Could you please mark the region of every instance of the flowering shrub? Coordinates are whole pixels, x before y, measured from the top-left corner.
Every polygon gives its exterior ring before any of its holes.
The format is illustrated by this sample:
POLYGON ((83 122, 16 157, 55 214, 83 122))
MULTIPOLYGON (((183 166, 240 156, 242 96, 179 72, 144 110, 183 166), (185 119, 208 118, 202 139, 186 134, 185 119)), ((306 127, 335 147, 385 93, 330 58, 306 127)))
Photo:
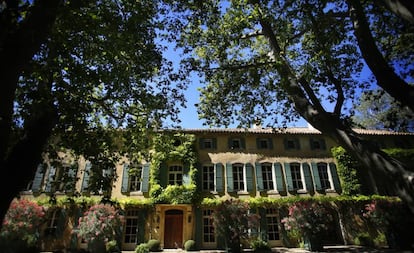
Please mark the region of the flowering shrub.
POLYGON ((42 223, 45 213, 42 207, 36 203, 25 199, 19 200, 14 200, 10 205, 5 217, 3 221, 3 225, 2 229, 0 233, 1 238, 6 242, 12 243, 16 240, 22 241, 27 244, 28 247, 32 247, 36 245, 39 235, 38 227, 42 223))
POLYGON ((289 231, 292 230, 297 230, 301 236, 310 236, 315 235, 319 233, 328 229, 327 223, 333 220, 332 214, 329 211, 323 204, 311 201, 302 201, 294 204, 289 207, 289 216, 282 219, 285 229, 289 231))
POLYGON ((232 249, 232 252, 239 252, 241 239, 247 238, 249 229, 257 226, 258 224, 259 216, 254 214, 249 213, 249 207, 247 203, 242 201, 238 199, 232 199, 221 202, 214 211, 212 215, 215 232, 218 237, 226 238, 226 242, 228 246, 232 249))
POLYGON ((111 241, 116 239, 118 234, 122 231, 123 217, 113 206, 105 204, 99 204, 92 206, 89 210, 84 213, 84 216, 79 218, 79 223, 77 231, 78 235, 82 238, 89 244, 97 242, 102 242, 107 243, 111 241))
POLYGON ((402 213, 403 207, 400 202, 395 201, 383 200, 374 200, 369 203, 365 205, 363 212, 363 216, 376 225, 380 230, 384 231, 388 228, 390 224, 396 222, 397 218, 401 217, 402 213))

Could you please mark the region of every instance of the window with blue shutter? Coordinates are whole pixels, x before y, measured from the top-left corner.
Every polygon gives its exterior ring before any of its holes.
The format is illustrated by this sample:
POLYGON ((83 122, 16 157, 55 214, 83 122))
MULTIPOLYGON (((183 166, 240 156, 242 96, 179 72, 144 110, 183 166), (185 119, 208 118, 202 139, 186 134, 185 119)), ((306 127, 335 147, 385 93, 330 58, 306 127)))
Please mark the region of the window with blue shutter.
POLYGON ((296 189, 294 187, 293 184, 292 175, 290 167, 290 164, 288 163, 284 163, 284 166, 286 174, 286 181, 288 189, 288 191, 292 191, 296 189))
POLYGON ((227 192, 233 192, 234 190, 233 173, 233 171, 232 164, 228 163, 226 165, 226 172, 227 188, 227 192))
POLYGON ((257 191, 263 191, 264 189, 263 184, 262 171, 261 164, 259 163, 255 163, 256 175, 256 185, 257 191))
POLYGON ((257 138, 256 141, 257 149, 273 149, 273 147, 272 138, 257 138))
POLYGON ((76 187, 77 176, 78 168, 78 164, 76 163, 77 164, 73 164, 68 168, 64 168, 67 169, 67 180, 65 180, 64 185, 65 183, 64 190, 66 192, 74 192, 76 187))
POLYGON ((245 149, 245 142, 244 138, 236 137, 232 137, 228 139, 228 145, 229 149, 234 150, 238 150, 245 149))
POLYGON ((284 140, 284 144, 285 150, 300 150, 300 140, 297 138, 285 138, 284 140))
POLYGON ((304 177, 306 188, 307 191, 312 192, 314 191, 312 176, 310 169, 310 167, 308 163, 303 163, 302 165, 304 177))
POLYGON ((341 190, 340 179, 339 179, 335 163, 329 163, 329 167, 331 174, 334 187, 335 191, 339 193, 341 190))
POLYGON ((283 179, 283 174, 282 167, 280 163, 274 163, 274 167, 276 180, 276 184, 277 190, 278 192, 282 192, 286 191, 284 186, 283 179))
POLYGON ((33 181, 31 189, 33 193, 38 193, 41 191, 41 187, 43 182, 44 172, 44 166, 41 164, 39 164, 36 170, 35 176, 33 181))
POLYGON ((311 150, 326 150, 326 143, 324 139, 322 138, 310 138, 310 146, 311 150))
POLYGON ((141 191, 147 193, 149 190, 149 176, 150 166, 149 164, 145 164, 143 167, 142 174, 142 180, 141 191))
POLYGON ((322 189, 321 183, 318 170, 318 167, 316 163, 312 162, 311 165, 313 175, 314 179, 315 187, 317 191, 323 190, 322 189))
POLYGON ((253 189, 253 166, 249 163, 248 162, 245 166, 246 172, 246 187, 248 192, 251 192, 253 189))
POLYGON ((88 160, 85 165, 85 167, 83 175, 83 179, 81 187, 81 192, 84 193, 89 192, 89 181, 91 170, 92 165, 88 160))
POLYGON ((130 190, 128 189, 129 183, 129 166, 128 164, 124 164, 123 167, 122 180, 121 191, 122 193, 126 193, 130 190))
POLYGON ((50 166, 48 170, 48 174, 47 181, 45 188, 45 192, 48 193, 54 192, 54 188, 55 182, 56 168, 54 166, 50 166))
POLYGON ((222 192, 224 191, 223 182, 223 167, 221 163, 217 163, 213 166, 215 166, 215 171, 216 181, 215 190, 218 192, 222 192))
POLYGON ((202 149, 216 149, 217 147, 217 139, 215 138, 200 138, 199 141, 199 148, 202 149))

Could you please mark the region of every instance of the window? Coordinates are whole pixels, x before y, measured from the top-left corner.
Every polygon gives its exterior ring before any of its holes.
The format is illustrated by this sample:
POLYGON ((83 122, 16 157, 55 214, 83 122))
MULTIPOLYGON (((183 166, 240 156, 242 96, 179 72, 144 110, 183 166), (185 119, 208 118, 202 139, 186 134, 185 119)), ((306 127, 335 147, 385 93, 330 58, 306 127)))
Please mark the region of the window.
POLYGON ((244 166, 241 164, 235 164, 231 167, 233 167, 233 189, 237 191, 244 191, 244 166))
POLYGON ((300 164, 298 163, 291 163, 290 166, 292 181, 293 186, 293 190, 296 190, 303 189, 303 184, 302 180, 300 164))
POLYGON ((138 217, 138 211, 136 210, 128 210, 126 213, 125 226, 124 239, 124 243, 132 243, 136 244, 138 242, 137 239, 137 234, 139 229, 138 224, 139 224, 138 217))
POLYGON ((321 185, 321 188, 325 190, 327 189, 331 189, 330 180, 329 182, 328 168, 326 163, 318 163, 317 165, 319 177, 321 185))
POLYGON ((237 150, 240 149, 244 149, 245 147, 245 142, 243 138, 229 138, 229 149, 233 149, 237 150))
POLYGON ((272 149, 273 147, 272 143, 272 139, 270 138, 259 138, 256 140, 257 144, 257 149, 272 149))
POLYGON ((300 143, 299 139, 295 138, 285 138, 284 141, 284 145, 286 150, 299 150, 300 148, 300 143))
POLYGON ((130 192, 139 191, 141 191, 142 173, 142 167, 140 166, 135 167, 137 168, 133 168, 129 170, 129 184, 128 188, 130 192))
POLYGON ((320 138, 311 138, 310 141, 310 146, 311 150, 326 150, 326 144, 324 139, 320 138))
POLYGON ((279 227, 277 210, 273 208, 269 209, 266 209, 266 216, 267 228, 267 232, 268 240, 278 240, 280 239, 279 234, 279 227))
POLYGON ((203 218, 202 216, 203 222, 203 242, 206 243, 214 243, 215 241, 214 229, 213 225, 213 221, 211 216, 213 212, 212 210, 208 209, 207 210, 203 210, 203 218))
POLYGON ((274 188, 272 173, 272 164, 268 163, 265 163, 261 165, 262 171, 263 189, 266 190, 273 190, 274 188))
POLYGON ((182 185, 183 173, 183 169, 181 165, 173 165, 169 167, 168 182, 168 184, 173 185, 182 185))
POLYGON ((201 138, 199 144, 200 142, 200 149, 216 149, 217 144, 215 143, 217 142, 215 138, 201 138))
POLYGON ((55 209, 51 211, 50 210, 47 220, 47 227, 44 232, 45 236, 51 235, 50 236, 56 235, 56 233, 58 226, 58 221, 61 211, 60 209, 55 209))
POLYGON ((205 191, 214 191, 214 186, 215 170, 213 165, 204 165, 202 168, 202 189, 205 191))

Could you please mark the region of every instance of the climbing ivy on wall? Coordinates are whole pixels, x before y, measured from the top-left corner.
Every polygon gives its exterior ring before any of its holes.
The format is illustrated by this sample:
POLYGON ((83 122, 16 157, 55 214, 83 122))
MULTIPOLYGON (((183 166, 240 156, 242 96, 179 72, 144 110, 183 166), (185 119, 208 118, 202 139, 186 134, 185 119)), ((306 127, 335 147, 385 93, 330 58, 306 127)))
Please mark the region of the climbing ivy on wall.
POLYGON ((154 203, 187 204, 194 203, 197 196, 196 178, 197 174, 196 164, 197 160, 197 156, 195 150, 195 135, 172 132, 162 132, 155 135, 153 139, 153 152, 151 153, 150 182, 150 195, 154 203), (188 168, 188 174, 183 176, 183 185, 167 185, 163 186, 161 183, 162 174, 167 176, 167 170, 160 173, 162 169, 167 169, 165 165, 168 161, 179 162, 185 167, 188 168))
POLYGON ((343 195, 357 195, 361 193, 361 188, 360 177, 358 173, 359 165, 357 161, 353 157, 347 153, 343 147, 338 146, 331 149, 332 154, 336 160, 338 165, 338 174, 341 182, 342 192, 343 195))
MULTIPOLYGON (((344 195, 356 195, 361 194, 361 180, 358 171, 361 167, 357 161, 353 157, 347 153, 343 147, 337 146, 339 147, 333 147, 331 150, 333 156, 336 160, 338 164, 338 174, 340 178, 343 192, 341 193, 344 195)), ((414 149, 402 149, 395 148, 391 149, 383 149, 383 151, 392 157, 398 160, 403 161, 407 164, 414 164, 414 149)), ((414 166, 410 169, 414 170, 414 166)))

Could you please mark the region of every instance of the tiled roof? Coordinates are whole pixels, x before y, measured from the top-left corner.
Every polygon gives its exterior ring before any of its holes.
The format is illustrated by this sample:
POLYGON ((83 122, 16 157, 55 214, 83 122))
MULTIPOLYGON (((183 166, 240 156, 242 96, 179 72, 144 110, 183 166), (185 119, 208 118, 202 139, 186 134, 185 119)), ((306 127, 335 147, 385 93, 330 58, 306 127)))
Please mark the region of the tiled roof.
MULTIPOLYGON (((319 130, 313 128, 305 127, 293 127, 291 128, 210 128, 176 129, 172 131, 175 131, 198 134, 196 133, 241 133, 264 134, 322 134, 319 130)), ((404 136, 409 135, 414 136, 414 133, 406 132, 398 132, 386 130, 357 129, 353 130, 359 134, 366 135, 402 135, 404 136)))

